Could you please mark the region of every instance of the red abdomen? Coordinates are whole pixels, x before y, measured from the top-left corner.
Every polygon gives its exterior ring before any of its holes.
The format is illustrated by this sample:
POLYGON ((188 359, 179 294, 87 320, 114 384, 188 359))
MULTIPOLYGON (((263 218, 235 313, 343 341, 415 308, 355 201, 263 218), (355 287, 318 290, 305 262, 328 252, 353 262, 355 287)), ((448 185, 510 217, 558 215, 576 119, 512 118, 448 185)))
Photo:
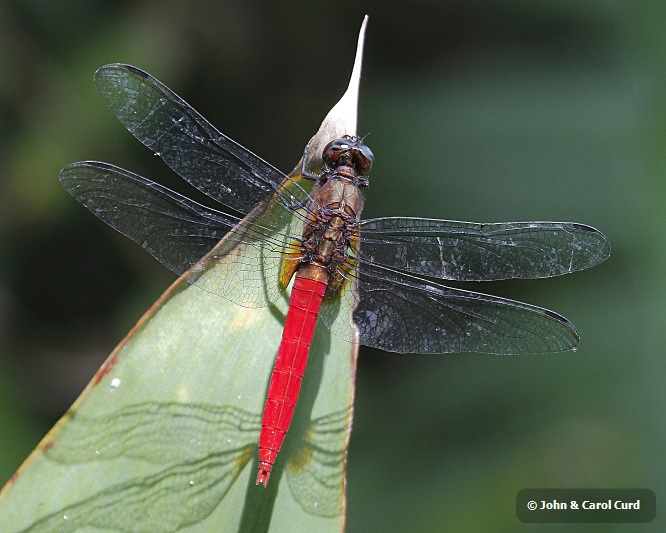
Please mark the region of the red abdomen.
POLYGON ((299 276, 299 271, 294 282, 290 299, 288 312, 281 342, 271 378, 262 420, 262 425, 259 443, 259 471, 256 483, 266 486, 274 463, 290 424, 301 386, 302 378, 306 367, 309 350, 315 330, 318 314, 327 286, 323 281, 299 276))

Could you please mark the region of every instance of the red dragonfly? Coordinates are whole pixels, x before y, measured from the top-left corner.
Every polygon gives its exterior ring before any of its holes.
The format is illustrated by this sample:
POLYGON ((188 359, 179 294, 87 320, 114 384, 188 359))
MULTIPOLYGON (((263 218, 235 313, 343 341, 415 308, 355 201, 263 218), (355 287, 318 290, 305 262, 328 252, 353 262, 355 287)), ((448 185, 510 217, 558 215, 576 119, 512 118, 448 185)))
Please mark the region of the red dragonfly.
POLYGON ((335 334, 364 345, 402 353, 478 352, 504 354, 557 352, 574 349, 579 339, 575 328, 565 317, 543 308, 498 297, 451 288, 427 279, 478 281, 562 275, 596 265, 608 257, 611 249, 605 236, 588 225, 564 222, 474 223, 422 218, 394 217, 359 220, 374 154, 355 134, 331 140, 321 154, 321 173, 315 173, 305 167, 312 156, 306 148, 300 173, 286 175, 223 134, 171 90, 144 71, 128 65, 114 64, 99 68, 94 79, 101 96, 130 132, 190 184, 236 213, 209 208, 148 179, 106 163, 87 161, 69 165, 60 172, 60 181, 71 194, 105 222, 137 242, 170 269, 194 284, 243 306, 260 307, 275 301, 293 281, 287 317, 267 395, 259 441, 259 470, 256 484, 266 485, 292 418, 318 317, 335 334), (242 277, 226 267, 235 261, 243 265, 242 277), (349 327, 350 313, 357 333, 349 327), (215 268, 215 276, 201 276, 215 268))

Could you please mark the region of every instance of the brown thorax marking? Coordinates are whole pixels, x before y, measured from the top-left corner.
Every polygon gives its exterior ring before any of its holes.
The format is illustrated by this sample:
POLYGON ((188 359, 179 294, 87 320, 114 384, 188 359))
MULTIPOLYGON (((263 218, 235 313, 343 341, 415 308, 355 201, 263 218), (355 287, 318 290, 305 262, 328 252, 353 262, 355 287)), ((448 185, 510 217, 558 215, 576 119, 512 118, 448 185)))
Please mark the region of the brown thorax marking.
POLYGON ((308 263, 320 266, 328 271, 329 275, 334 275, 342 263, 347 260, 348 250, 351 245, 358 230, 358 225, 362 203, 362 198, 356 185, 350 180, 333 175, 323 182, 315 186, 312 192, 312 197, 316 200, 317 205, 310 214, 303 233, 303 263, 308 263))
POLYGON ((308 207, 307 219, 303 229, 303 237, 300 248, 300 264, 292 263, 283 269, 280 282, 285 286, 296 270, 299 276, 318 280, 327 283, 329 294, 343 290, 347 285, 349 275, 354 271, 359 243, 358 232, 361 212, 363 207, 363 198, 359 188, 368 185, 367 175, 373 164, 373 154, 360 138, 355 136, 345 136, 331 141, 324 149, 322 154, 323 168, 320 175, 309 172, 305 167, 309 143, 303 156, 301 174, 305 178, 315 180, 316 184, 310 195, 313 201, 308 207))

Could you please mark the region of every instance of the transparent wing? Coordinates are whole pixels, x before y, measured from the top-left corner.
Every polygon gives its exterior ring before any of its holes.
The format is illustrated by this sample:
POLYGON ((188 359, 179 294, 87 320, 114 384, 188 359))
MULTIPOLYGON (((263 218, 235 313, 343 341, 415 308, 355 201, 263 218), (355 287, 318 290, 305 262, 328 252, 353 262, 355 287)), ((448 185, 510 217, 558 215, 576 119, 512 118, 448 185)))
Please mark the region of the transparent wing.
POLYGON ((372 263, 402 270, 415 274, 449 280, 482 281, 516 278, 530 279, 560 275, 588 268, 605 260, 610 255, 610 245, 605 236, 594 228, 582 224, 563 222, 521 222, 485 224, 433 219, 392 217, 365 220, 360 223, 360 260, 362 264, 372 263))
POLYGON ((166 164, 191 184, 220 203, 245 214, 273 193, 283 197, 286 203, 293 204, 307 199, 307 194, 279 170, 220 132, 180 97, 148 73, 130 65, 112 64, 101 67, 96 72, 94 78, 97 89, 106 103, 124 125, 137 139, 163 159, 166 164), (285 180, 292 183, 288 190, 283 187, 285 180))
POLYGON ((96 162, 82 162, 69 165, 60 172, 60 179, 64 187, 79 201, 112 227, 134 240, 175 273, 186 276, 189 282, 247 307, 261 307, 275 300, 280 292, 279 273, 285 260, 298 260, 298 239, 291 235, 301 235, 302 220, 272 197, 259 205, 246 220, 241 221, 236 217, 206 207, 143 177, 109 164, 96 162), (244 265, 240 273, 230 266, 234 262, 244 265), (200 274, 204 272, 212 272, 204 280, 200 274))
POLYGON ((349 339, 349 326, 344 324, 346 314, 339 309, 353 310, 353 320, 357 328, 361 344, 399 353, 438 353, 475 352, 499 354, 518 354, 556 352, 573 349, 579 340, 574 326, 563 317, 549 310, 523 303, 493 296, 446 287, 383 267, 371 264, 362 266, 355 280, 357 291, 349 289, 343 292, 340 298, 325 301, 320 316, 334 334, 349 339))
POLYGON ((299 446, 298 452, 289 458, 286 469, 288 484, 295 499, 307 513, 333 517, 342 511, 344 506, 344 470, 342 466, 346 457, 346 449, 344 436, 349 429, 349 410, 344 410, 313 419, 299 446))
MULTIPOLYGON (((116 64, 100 68, 94 78, 101 96, 129 131, 187 181, 212 198, 249 217, 243 220, 205 207, 137 175, 103 163, 85 162, 67 166, 60 175, 65 187, 100 218, 136 241, 171 269, 205 289, 247 306, 262 306, 274 300, 286 282, 279 275, 287 261, 300 261, 299 249, 305 212, 317 208, 303 187, 221 133, 178 96, 152 76, 134 67, 116 64), (231 263, 241 263, 244 269, 232 275, 231 263)), ((321 317, 339 334, 345 314, 337 312, 343 306, 352 311, 363 344, 400 352, 427 352, 476 351, 499 353, 520 353, 558 351, 573 348, 578 340, 574 327, 562 317, 544 309, 499 298, 447 288, 392 269, 445 279, 476 280, 541 277, 561 274, 592 266, 609 256, 608 240, 592 228, 580 224, 540 222, 496 224, 480 224, 413 218, 383 218, 363 222, 360 227, 361 253, 354 252, 338 278, 351 281, 325 303, 321 317)))

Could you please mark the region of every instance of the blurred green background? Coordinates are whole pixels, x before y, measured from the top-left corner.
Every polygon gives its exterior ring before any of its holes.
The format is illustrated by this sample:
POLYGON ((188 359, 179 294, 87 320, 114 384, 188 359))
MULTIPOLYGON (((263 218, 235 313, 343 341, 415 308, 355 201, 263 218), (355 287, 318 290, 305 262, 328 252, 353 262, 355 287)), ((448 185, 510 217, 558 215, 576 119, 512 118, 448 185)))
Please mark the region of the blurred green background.
POLYGON ((91 82, 94 69, 109 62, 127 62, 151 72, 184 98, 225 133, 286 172, 296 164, 307 141, 346 86, 362 15, 370 14, 361 91, 359 130, 376 155, 364 216, 405 215, 480 221, 569 220, 593 225, 608 235, 613 248, 611 260, 589 271, 550 280, 493 283, 472 288, 548 307, 569 317, 583 338, 576 353, 514 357, 476 355, 402 356, 361 348, 354 421, 348 466, 348 527, 350 531, 533 530, 517 521, 514 510, 516 492, 527 487, 643 487, 657 492, 658 519, 636 530, 664 530, 663 497, 666 493, 666 352, 666 252, 666 100, 666 3, 652 2, 569 0, 360 2, 152 1, 17 0, 0 2, 0 484, 8 479, 38 441, 73 401, 114 346, 174 277, 139 247, 98 220, 61 189, 56 174, 67 163, 88 158, 111 162, 185 191, 178 179, 123 128, 97 95, 91 82))

